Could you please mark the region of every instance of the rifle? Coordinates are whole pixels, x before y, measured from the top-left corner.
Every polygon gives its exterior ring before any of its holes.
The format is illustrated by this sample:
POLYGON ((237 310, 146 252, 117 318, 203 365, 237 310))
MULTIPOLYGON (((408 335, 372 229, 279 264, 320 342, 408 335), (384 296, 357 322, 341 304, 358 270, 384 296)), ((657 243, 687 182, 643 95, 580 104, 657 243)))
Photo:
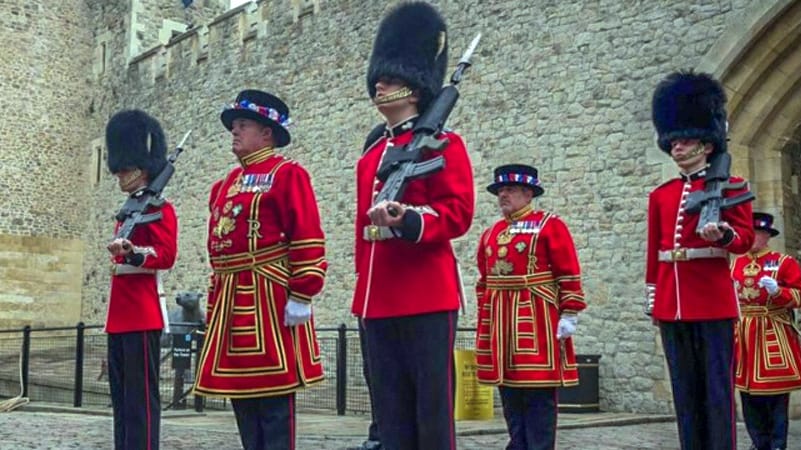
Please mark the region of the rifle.
POLYGON ((729 208, 752 200, 756 197, 749 191, 733 197, 724 198, 724 190, 741 189, 747 186, 747 181, 735 183, 729 182, 730 175, 731 157, 728 152, 722 152, 712 157, 709 167, 705 175, 705 186, 703 191, 696 191, 689 194, 687 198, 686 209, 688 213, 700 213, 699 221, 695 231, 699 234, 706 224, 713 223, 718 224, 721 220, 721 210, 729 208))
POLYGON ((174 163, 179 155, 183 150, 183 146, 193 130, 189 130, 184 136, 174 151, 167 159, 167 163, 158 175, 141 191, 136 195, 129 196, 119 211, 115 216, 116 220, 122 223, 113 239, 124 239, 129 240, 136 226, 160 220, 163 214, 159 211, 148 214, 143 213, 151 206, 160 207, 165 201, 161 194, 175 171, 174 163))
MULTIPOLYGON (((463 55, 450 79, 450 83, 442 88, 420 119, 416 123, 413 129, 413 137, 410 143, 402 147, 393 147, 386 152, 382 164, 377 173, 378 180, 384 181, 384 185, 374 200, 374 205, 384 201, 399 201, 403 195, 406 187, 411 180, 431 174, 443 169, 445 165, 445 159, 441 155, 425 161, 421 161, 425 151, 442 151, 448 143, 447 138, 438 138, 449 115, 452 111, 459 96, 459 92, 456 86, 460 83, 465 72, 471 65, 470 59, 481 37, 480 32, 473 40, 463 55)), ((393 216, 397 216, 397 211, 391 208, 387 211, 393 216)))

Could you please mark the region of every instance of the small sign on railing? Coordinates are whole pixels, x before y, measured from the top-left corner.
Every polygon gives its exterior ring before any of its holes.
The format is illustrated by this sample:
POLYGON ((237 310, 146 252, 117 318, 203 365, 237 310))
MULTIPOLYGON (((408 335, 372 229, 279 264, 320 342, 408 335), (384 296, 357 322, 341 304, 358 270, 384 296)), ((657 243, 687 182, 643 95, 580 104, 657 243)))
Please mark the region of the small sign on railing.
POLYGON ((192 343, 192 335, 189 333, 185 334, 173 334, 172 367, 177 370, 187 370, 191 368, 192 353, 191 349, 192 343))

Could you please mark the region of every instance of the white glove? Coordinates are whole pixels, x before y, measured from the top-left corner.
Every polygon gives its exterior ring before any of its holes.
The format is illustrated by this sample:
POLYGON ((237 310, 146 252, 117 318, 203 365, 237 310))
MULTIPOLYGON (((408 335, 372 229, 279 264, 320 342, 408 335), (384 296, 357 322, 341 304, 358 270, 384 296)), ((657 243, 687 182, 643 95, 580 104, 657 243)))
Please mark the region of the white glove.
POLYGON ((312 313, 311 303, 304 302, 293 299, 290 295, 285 308, 285 317, 284 322, 285 326, 294 326, 306 323, 310 320, 312 313))
POLYGON ((655 299, 655 289, 656 289, 655 285, 646 285, 646 296, 644 306, 644 311, 646 315, 651 316, 653 311, 655 299))
POLYGON ((778 282, 772 277, 765 275, 758 281, 758 285, 763 288, 771 295, 775 295, 779 290, 778 282))
POLYGON ((577 324, 577 315, 568 315, 560 318, 557 329, 557 339, 566 339, 570 337, 574 334, 577 324))

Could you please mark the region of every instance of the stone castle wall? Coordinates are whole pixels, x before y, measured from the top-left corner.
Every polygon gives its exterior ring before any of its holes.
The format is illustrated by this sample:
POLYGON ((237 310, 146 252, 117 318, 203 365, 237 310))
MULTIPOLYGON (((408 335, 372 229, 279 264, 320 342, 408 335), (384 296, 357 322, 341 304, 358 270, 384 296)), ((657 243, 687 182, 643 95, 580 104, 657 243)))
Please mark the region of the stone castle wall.
POLYGON ((0 191, 2 198, 0 217, 0 322, 3 327, 31 324, 35 326, 74 323, 81 317, 82 249, 88 209, 92 207, 87 198, 98 173, 93 166, 88 144, 97 132, 97 126, 87 126, 91 121, 91 87, 85 69, 92 64, 92 28, 88 6, 83 1, 37 2, 18 0, 0 0, 0 41, 4 47, 0 54, 0 91, 3 103, 2 119, 0 123, 0 191))
MULTIPOLYGON (((484 190, 494 165, 518 161, 538 166, 546 193, 537 204, 562 216, 573 232, 581 261, 589 309, 581 316, 576 340, 579 353, 601 353, 602 409, 660 413, 671 409, 669 383, 655 328, 642 315, 646 194, 662 180, 663 155, 655 148, 650 120, 650 96, 657 81, 669 71, 696 66, 725 29, 750 4, 745 0, 718 2, 659 1, 649 2, 587 2, 444 0, 435 3, 448 21, 452 67, 477 31, 484 33, 472 67, 461 87, 462 96, 448 124, 464 136, 474 164, 477 193, 477 213, 469 234, 453 243, 463 266, 469 301, 460 325, 474 325, 475 300, 471 290, 476 274, 473 258, 479 233, 499 216, 492 196, 484 190)), ((167 19, 179 23, 181 12, 153 0, 122 0, 85 2, 64 2, 81 6, 95 32, 82 40, 72 61, 60 62, 89 74, 75 83, 69 93, 83 100, 68 113, 80 116, 85 128, 75 140, 84 153, 65 164, 91 165, 93 152, 100 148, 100 181, 81 184, 90 201, 76 222, 74 237, 84 239, 82 320, 103 321, 108 282, 107 257, 104 247, 113 225, 110 218, 124 199, 104 165, 102 150, 103 127, 110 114, 122 108, 141 107, 161 120, 172 147, 189 128, 194 131, 167 192, 178 211, 180 226, 179 261, 166 280, 170 299, 179 290, 203 290, 209 270, 204 249, 208 188, 234 165, 229 136, 218 119, 222 106, 245 87, 272 91, 288 102, 295 124, 292 144, 284 153, 301 162, 312 174, 327 237, 330 266, 325 292, 314 303, 318 325, 355 324, 348 310, 353 281, 354 167, 366 134, 381 119, 367 99, 364 75, 377 23, 392 3, 354 0, 276 0, 251 3, 215 16, 216 8, 206 5, 192 28, 161 46, 158 34, 167 19)), ((19 153, 10 161, 19 180, 26 172, 19 164, 19 153)), ((0 210, 0 232, 12 221, 0 210)), ((74 176, 75 168, 59 173, 63 182, 74 176)), ((18 140, 28 135, 15 131, 18 140)))

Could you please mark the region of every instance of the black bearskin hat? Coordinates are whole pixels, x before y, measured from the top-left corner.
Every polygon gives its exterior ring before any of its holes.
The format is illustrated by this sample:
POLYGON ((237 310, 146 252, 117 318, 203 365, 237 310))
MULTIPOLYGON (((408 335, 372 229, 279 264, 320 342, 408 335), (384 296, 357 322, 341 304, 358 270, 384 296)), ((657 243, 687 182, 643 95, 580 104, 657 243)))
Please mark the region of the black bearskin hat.
POLYGON ((714 144, 713 154, 727 152, 726 136, 727 132, 726 95, 720 83, 708 74, 683 71, 670 74, 656 86, 652 101, 652 119, 658 135, 658 146, 664 151, 669 153, 671 149, 671 141, 677 139, 696 139, 714 144))
POLYGON ((447 67, 448 56, 447 29, 443 18, 430 4, 423 2, 404 2, 391 10, 379 25, 367 71, 367 86, 370 98, 375 98, 377 81, 382 77, 399 79, 405 81, 411 89, 419 91, 419 111, 424 111, 442 87, 447 67))
POLYGON ((108 169, 113 174, 128 169, 138 168, 146 171, 151 179, 160 173, 166 164, 166 145, 164 133, 158 121, 141 110, 125 110, 117 113, 110 119, 106 127, 106 144, 108 151, 108 169))

